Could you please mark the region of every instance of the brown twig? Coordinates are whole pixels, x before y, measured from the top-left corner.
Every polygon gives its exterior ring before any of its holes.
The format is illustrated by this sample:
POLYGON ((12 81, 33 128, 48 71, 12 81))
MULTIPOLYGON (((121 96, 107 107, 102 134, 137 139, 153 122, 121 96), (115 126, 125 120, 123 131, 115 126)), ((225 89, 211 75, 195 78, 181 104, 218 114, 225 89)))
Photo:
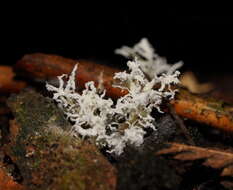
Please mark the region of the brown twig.
POLYGON ((222 102, 214 99, 193 94, 184 89, 179 89, 179 92, 175 99, 175 100, 170 101, 173 106, 177 114, 183 117, 184 117, 212 126, 225 131, 232 132, 233 132, 233 107, 222 102))
MULTIPOLYGON (((123 91, 118 88, 112 88, 113 81, 112 77, 115 72, 119 72, 119 70, 102 65, 99 65, 92 62, 85 61, 77 61, 53 55, 49 55, 37 53, 37 54, 26 55, 16 64, 15 69, 18 73, 24 74, 33 78, 41 79, 46 80, 54 78, 56 76, 66 73, 70 73, 74 65, 79 62, 79 68, 78 72, 77 79, 79 86, 84 87, 84 84, 88 81, 94 81, 98 84, 98 77, 102 71, 104 71, 103 78, 103 86, 105 87, 108 96, 115 98, 119 97, 127 93, 127 91, 123 91)), ((210 99, 195 95, 184 89, 180 89, 178 94, 175 100, 171 101, 171 103, 175 110, 177 114, 183 117, 191 119, 226 131, 233 132, 233 106, 228 106, 219 101, 210 99)))

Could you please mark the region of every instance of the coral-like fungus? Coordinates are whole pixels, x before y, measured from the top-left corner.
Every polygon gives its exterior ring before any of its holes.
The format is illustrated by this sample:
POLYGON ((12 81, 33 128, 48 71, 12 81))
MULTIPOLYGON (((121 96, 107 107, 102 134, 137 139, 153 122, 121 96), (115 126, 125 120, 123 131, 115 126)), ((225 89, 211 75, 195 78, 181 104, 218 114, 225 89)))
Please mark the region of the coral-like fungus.
POLYGON ((123 151, 127 143, 136 146, 140 146, 143 142, 143 138, 145 134, 145 128, 157 129, 153 126, 154 119, 151 115, 152 109, 155 108, 161 113, 160 106, 164 98, 173 99, 177 90, 171 88, 171 84, 175 84, 179 83, 179 71, 175 70, 182 65, 178 63, 172 66, 167 64, 166 60, 154 53, 154 50, 145 38, 133 48, 124 47, 116 52, 126 56, 133 55, 133 60, 126 62, 130 72, 123 71, 115 74, 114 78, 116 82, 114 87, 128 90, 128 94, 118 99, 116 103, 109 99, 105 99, 105 91, 100 93, 93 81, 86 83, 85 88, 81 94, 76 92, 75 76, 77 68, 77 64, 74 68, 70 76, 64 75, 58 77, 59 83, 59 87, 53 86, 47 83, 46 86, 48 90, 53 92, 53 98, 64 112, 68 119, 73 123, 72 132, 73 136, 92 137, 96 138, 96 142, 99 146, 103 146, 107 147, 109 152, 120 155, 123 151))

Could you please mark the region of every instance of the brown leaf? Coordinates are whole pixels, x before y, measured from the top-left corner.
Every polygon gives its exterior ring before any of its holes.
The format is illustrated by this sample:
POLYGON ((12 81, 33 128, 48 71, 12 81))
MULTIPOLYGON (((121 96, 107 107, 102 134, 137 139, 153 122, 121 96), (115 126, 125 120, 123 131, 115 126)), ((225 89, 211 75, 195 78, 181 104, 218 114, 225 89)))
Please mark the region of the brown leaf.
POLYGON ((193 72, 185 72, 185 73, 181 75, 180 80, 182 85, 187 88, 190 92, 199 94, 206 93, 213 89, 214 88, 213 84, 209 83, 200 83, 197 78, 194 74, 193 72))
POLYGON ((214 168, 215 169, 222 169, 221 176, 233 176, 233 153, 220 150, 209 149, 207 148, 203 148, 195 146, 191 146, 182 144, 174 143, 168 143, 169 147, 161 150, 156 154, 163 155, 173 155, 172 157, 175 159, 185 161, 193 161, 197 160, 202 159, 204 160, 203 165, 214 168))

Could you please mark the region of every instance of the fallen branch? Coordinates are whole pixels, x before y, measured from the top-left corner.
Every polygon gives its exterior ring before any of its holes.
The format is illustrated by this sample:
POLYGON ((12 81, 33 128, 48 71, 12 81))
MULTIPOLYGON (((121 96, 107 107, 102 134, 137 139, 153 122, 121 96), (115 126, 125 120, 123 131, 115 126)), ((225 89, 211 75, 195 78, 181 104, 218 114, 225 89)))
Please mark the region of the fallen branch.
MULTIPOLYGON (((99 77, 102 71, 103 73, 103 86, 107 91, 107 95, 113 98, 117 98, 127 93, 127 91, 123 91, 118 88, 112 88, 113 81, 112 77, 115 72, 119 72, 119 70, 106 66, 96 64, 92 62, 85 61, 77 61, 61 57, 62 56, 49 55, 37 53, 38 54, 25 55, 15 66, 15 70, 20 74, 36 79, 44 80, 48 80, 65 73, 70 73, 74 65, 79 62, 79 72, 77 76, 77 80, 79 84, 79 86, 84 87, 84 84, 89 81, 95 81, 96 85, 98 85, 99 77)), ((191 119, 197 121, 201 123, 207 124, 222 130, 233 132, 233 106, 228 106, 219 101, 210 99, 195 95, 184 89, 180 88, 179 92, 175 100, 171 101, 171 105, 172 104, 177 114, 183 117, 191 119)))
POLYGON ((168 143, 168 148, 165 148, 157 152, 156 154, 161 155, 172 155, 173 158, 178 160, 187 161, 204 160, 203 163, 204 166, 211 167, 215 169, 221 169, 221 176, 228 176, 233 177, 233 153, 224 151, 198 147, 175 143, 168 143))
POLYGON ((233 107, 222 102, 217 100, 201 96, 195 95, 191 93, 184 89, 179 89, 179 92, 175 99, 170 102, 173 106, 177 114, 183 117, 203 123, 217 128, 226 131, 233 132, 233 107))
POLYGON ((112 78, 115 72, 119 72, 120 70, 106 66, 94 63, 95 62, 80 60, 74 60, 54 55, 50 55, 39 53, 25 55, 22 59, 18 61, 14 68, 17 73, 24 76, 30 77, 33 79, 38 79, 47 81, 63 74, 68 74, 73 70, 74 65, 78 63, 78 74, 76 78, 80 87, 84 88, 86 82, 90 81, 94 81, 97 86, 101 75, 102 75, 103 81, 103 85, 107 92, 107 95, 114 98, 118 98, 120 96, 127 93, 126 91, 122 91, 121 89, 112 87, 113 82, 112 78))

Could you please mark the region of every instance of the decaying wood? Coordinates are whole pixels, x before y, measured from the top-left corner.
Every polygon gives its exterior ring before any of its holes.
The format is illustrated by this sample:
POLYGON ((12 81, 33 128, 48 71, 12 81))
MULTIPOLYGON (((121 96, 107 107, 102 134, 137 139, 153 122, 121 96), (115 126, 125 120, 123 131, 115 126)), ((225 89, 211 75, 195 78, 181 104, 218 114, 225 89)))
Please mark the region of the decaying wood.
POLYGON ((57 107, 49 98, 44 97, 32 90, 27 89, 16 95, 11 96, 8 100, 8 104, 16 119, 10 122, 10 136, 11 142, 3 147, 4 153, 9 156, 18 167, 22 176, 22 185, 31 190, 44 189, 54 190, 61 189, 89 189, 95 190, 110 189, 115 189, 116 185, 116 170, 114 166, 110 164, 108 160, 102 155, 95 144, 88 141, 83 141, 82 139, 73 137, 70 133, 71 126, 64 117, 62 112, 57 107))
POLYGON ((26 87, 26 83, 22 81, 18 81, 14 80, 15 74, 13 71, 12 67, 8 66, 0 66, 0 92, 3 93, 15 93, 20 91, 21 89, 26 87))
POLYGON ((11 176, 7 175, 7 174, 4 170, 0 168, 0 189, 3 190, 23 190, 24 188, 24 187, 14 181, 11 176))
POLYGON ((173 158, 178 160, 189 161, 200 160, 204 160, 203 165, 214 168, 215 169, 221 169, 221 176, 228 176, 233 177, 233 153, 220 150, 211 149, 207 148, 203 148, 199 147, 186 145, 177 143, 169 143, 167 148, 165 148, 157 152, 158 155, 172 155, 173 158))
POLYGON ((0 149, 0 190, 22 190, 24 189, 23 186, 14 181, 13 177, 11 175, 7 170, 6 168, 7 166, 3 161, 4 154, 0 149))
POLYGON ((63 74, 67 74, 71 72, 74 66, 74 65, 78 63, 78 74, 76 78, 78 82, 78 87, 84 88, 86 82, 90 81, 94 81, 98 86, 99 79, 102 74, 103 80, 103 85, 107 92, 107 95, 116 98, 122 95, 128 93, 117 88, 112 88, 112 84, 113 82, 112 78, 115 72, 119 72, 120 70, 95 63, 90 61, 78 60, 74 60, 54 55, 49 55, 38 53, 32 54, 26 55, 20 60, 19 60, 15 66, 15 71, 19 74, 24 76, 28 76, 34 79, 46 80, 53 79, 58 76, 63 74))
MULTIPOLYGON (((78 72, 77 79, 79 86, 84 87, 84 84, 88 81, 94 81, 98 83, 98 80, 101 73, 103 70, 103 85, 107 91, 107 95, 116 98, 121 96, 127 93, 127 91, 123 91, 117 88, 112 88, 113 81, 112 77, 115 72, 119 72, 119 70, 105 66, 96 64, 92 62, 85 61, 77 61, 61 57, 62 56, 49 55, 37 53, 37 54, 26 55, 16 64, 15 69, 18 73, 24 74, 33 78, 45 80, 52 79, 56 76, 66 73, 70 73, 74 65, 79 62, 79 67, 78 72)), ((184 89, 180 89, 180 90, 175 100, 171 101, 176 113, 182 117, 188 118, 196 121, 210 125, 223 130, 233 132, 233 106, 227 106, 221 102, 216 100, 212 100, 195 95, 191 93, 184 89)))
POLYGON ((185 117, 208 125, 213 126, 219 129, 230 132, 233 132, 233 107, 230 105, 228 105, 223 102, 213 99, 206 97, 196 95, 192 94, 186 90, 184 89, 179 89, 179 92, 176 97, 174 101, 173 99, 171 102, 177 114, 183 117, 185 117))

